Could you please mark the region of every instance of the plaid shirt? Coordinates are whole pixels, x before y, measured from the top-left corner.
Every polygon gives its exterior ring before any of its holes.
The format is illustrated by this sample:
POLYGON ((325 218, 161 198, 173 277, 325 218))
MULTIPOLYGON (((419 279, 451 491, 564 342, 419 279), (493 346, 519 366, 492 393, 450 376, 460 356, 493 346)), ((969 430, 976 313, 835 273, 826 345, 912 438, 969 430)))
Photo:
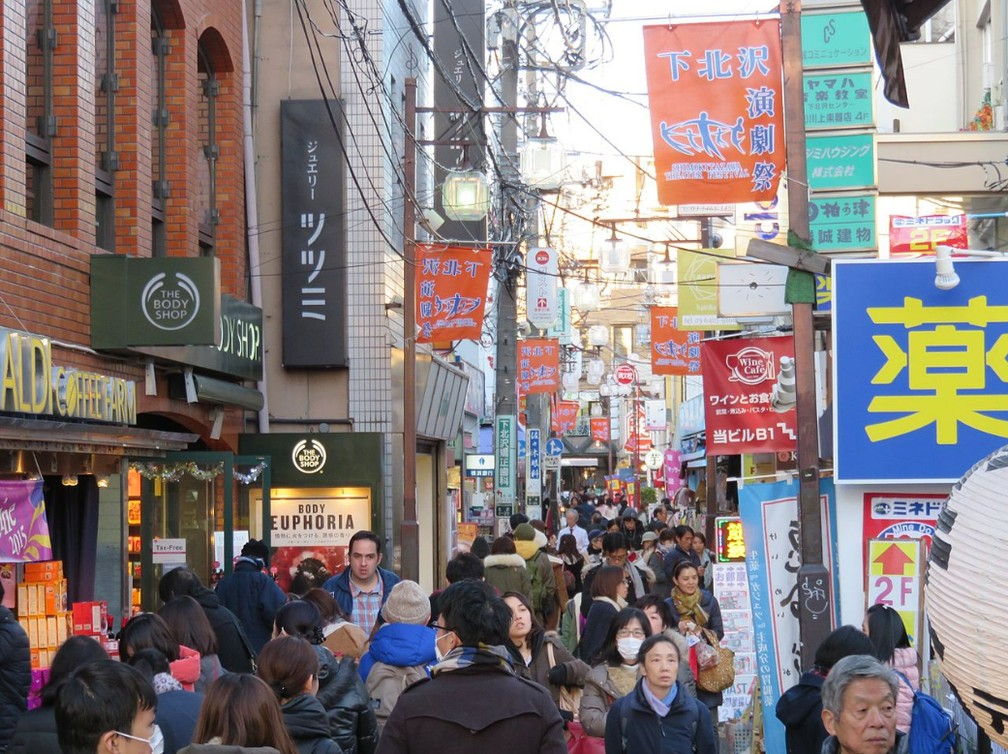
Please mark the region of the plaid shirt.
POLYGON ((350 590, 353 600, 353 609, 349 620, 363 630, 369 636, 377 620, 382 606, 383 582, 380 573, 376 572, 377 580, 375 586, 369 591, 362 590, 351 577, 349 581, 350 590))

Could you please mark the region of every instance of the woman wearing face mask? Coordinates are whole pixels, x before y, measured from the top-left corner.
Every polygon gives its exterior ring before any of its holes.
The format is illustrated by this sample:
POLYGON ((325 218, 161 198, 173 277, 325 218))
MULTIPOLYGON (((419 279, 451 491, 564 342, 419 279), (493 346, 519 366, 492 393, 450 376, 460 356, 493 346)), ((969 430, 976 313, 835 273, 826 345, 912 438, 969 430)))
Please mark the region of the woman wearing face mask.
POLYGON ((590 589, 593 600, 583 628, 577 654, 582 660, 588 663, 597 662, 599 653, 602 649, 613 618, 619 611, 627 605, 626 601, 629 589, 623 568, 618 566, 601 566, 593 578, 590 589))
POLYGON ((601 737, 605 735, 607 714, 613 701, 631 692, 638 681, 638 653, 643 642, 651 633, 650 624, 645 614, 636 608, 625 608, 617 614, 611 624, 601 656, 602 662, 592 669, 587 678, 580 706, 580 721, 587 735, 601 737))
MULTIPOLYGON (((712 631, 720 641, 725 636, 720 608, 717 600, 712 593, 699 587, 699 577, 696 565, 682 560, 676 567, 673 573, 674 586, 671 598, 667 602, 671 610, 673 624, 694 646, 697 641, 705 641, 704 629, 712 631)), ((717 708, 723 701, 722 692, 708 692, 698 688, 696 696, 710 708, 712 720, 717 720, 717 708)))
POLYGON ((586 663, 574 658, 555 634, 547 634, 536 618, 527 597, 519 592, 508 592, 501 596, 512 612, 512 620, 509 632, 511 644, 508 648, 515 661, 514 665, 517 673, 536 682, 548 690, 559 709, 561 687, 583 686, 586 678, 591 669, 586 663))
POLYGON ((666 634, 656 634, 646 639, 641 646, 638 655, 641 677, 631 692, 615 702, 608 715, 605 730, 605 754, 617 754, 645 752, 652 754, 716 754, 717 750, 710 713, 704 704, 688 694, 676 678, 680 658, 677 646, 666 634))

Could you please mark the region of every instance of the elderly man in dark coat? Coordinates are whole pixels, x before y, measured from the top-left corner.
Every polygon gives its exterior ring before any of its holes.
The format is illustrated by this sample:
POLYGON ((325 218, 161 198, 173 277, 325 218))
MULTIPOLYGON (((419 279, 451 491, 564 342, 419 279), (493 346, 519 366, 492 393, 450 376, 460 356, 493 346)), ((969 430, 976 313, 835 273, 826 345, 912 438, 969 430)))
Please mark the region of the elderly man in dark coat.
POLYGON ((552 754, 565 754, 567 750, 560 714, 548 691, 537 684, 516 675, 507 648, 511 611, 486 582, 465 580, 450 585, 441 595, 441 614, 437 621, 436 651, 441 661, 432 669, 433 679, 415 683, 401 695, 385 726, 376 754, 427 753, 452 754, 477 751, 552 754))

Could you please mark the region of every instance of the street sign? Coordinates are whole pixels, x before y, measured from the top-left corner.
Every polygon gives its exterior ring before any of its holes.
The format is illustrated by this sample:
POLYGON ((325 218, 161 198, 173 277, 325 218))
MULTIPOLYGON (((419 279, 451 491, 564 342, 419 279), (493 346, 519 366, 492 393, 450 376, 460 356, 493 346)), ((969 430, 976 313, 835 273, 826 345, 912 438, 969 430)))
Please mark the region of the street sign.
POLYGON ((542 459, 540 442, 541 430, 530 428, 527 432, 526 481, 526 495, 527 505, 535 503, 530 502, 533 498, 538 499, 541 494, 542 469, 541 464, 542 459))
POLYGON ((558 438, 551 438, 546 442, 545 449, 547 457, 554 456, 562 456, 564 449, 563 441, 558 438))
POLYGON ((473 477, 490 477, 494 476, 495 464, 495 456, 492 454, 469 454, 465 456, 465 464, 466 476, 473 477))
POLYGON ((876 197, 874 193, 863 194, 828 196, 820 195, 810 198, 808 205, 809 220, 812 243, 815 251, 820 252, 863 250, 877 249, 876 230, 876 197))
POLYGON ((543 460, 543 469, 550 471, 555 471, 560 468, 561 456, 557 455, 546 455, 543 460))
POLYGON ((633 385, 637 379, 637 373, 635 368, 629 364, 621 364, 614 369, 614 380, 620 385, 633 385))
POLYGON ((663 464, 664 457, 661 451, 653 448, 644 455, 644 460, 649 469, 656 470, 663 464))
POLYGON ((552 248, 535 247, 528 250, 526 284, 526 314, 530 323, 540 329, 548 329, 556 320, 559 312, 558 303, 558 253, 552 248))
POLYGON ((921 576, 925 559, 922 541, 918 539, 873 539, 868 541, 867 580, 867 605, 884 604, 890 606, 900 614, 909 635, 920 636, 920 628, 922 601, 921 576))

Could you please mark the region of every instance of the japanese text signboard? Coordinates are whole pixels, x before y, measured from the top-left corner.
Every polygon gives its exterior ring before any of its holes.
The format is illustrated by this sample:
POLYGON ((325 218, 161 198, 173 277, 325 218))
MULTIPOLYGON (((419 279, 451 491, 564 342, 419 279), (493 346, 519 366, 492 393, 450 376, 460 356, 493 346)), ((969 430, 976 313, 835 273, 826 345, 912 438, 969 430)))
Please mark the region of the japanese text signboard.
POLYGON ((792 407, 783 411, 776 410, 779 387, 778 381, 782 358, 794 359, 793 338, 775 338, 755 338, 705 342, 701 347, 707 438, 707 453, 711 455, 787 451, 796 449, 796 410, 792 407))
POLYGON ((925 554, 929 550, 938 516, 948 496, 944 495, 888 492, 884 493, 864 493, 863 539, 865 543, 864 552, 865 563, 868 563, 867 541, 871 539, 919 539, 925 543, 925 554))
POLYGON ((659 202, 666 205, 773 200, 785 161, 779 21, 773 20, 745 20, 732 22, 659 25, 644 27, 644 49, 652 123, 659 202))
POLYGON ((874 60, 869 29, 866 14, 860 9, 850 11, 818 14, 809 12, 801 14, 801 43, 804 69, 858 66, 871 66, 874 60))
POLYGON ((856 127, 872 127, 874 120, 872 89, 872 75, 870 71, 849 71, 836 73, 804 75, 804 97, 806 130, 827 129, 838 129, 856 127))
POLYGON ((596 442, 609 442, 610 438, 610 419, 605 417, 598 418, 594 417, 590 419, 591 439, 596 442))
POLYGON ((866 585, 867 605, 884 604, 896 610, 902 619, 908 635, 916 639, 921 636, 920 629, 923 598, 921 583, 926 552, 920 540, 872 539, 867 541, 868 555, 866 566, 866 585))
POLYGON ((876 224, 876 196, 872 194, 856 194, 854 195, 830 196, 821 195, 810 198, 808 205, 810 228, 813 247, 818 252, 852 251, 857 250, 873 250, 877 248, 876 224))
POLYGON ((285 367, 342 367, 348 364, 346 313, 346 260, 344 182, 344 160, 341 148, 343 123, 340 106, 329 107, 324 100, 286 100, 281 102, 282 289, 283 363, 285 367), (330 110, 336 119, 337 131, 330 120, 330 110))
POLYGON ((840 482, 956 482, 976 461, 1008 442, 1008 363, 1008 263, 994 260, 956 262, 959 284, 950 290, 936 289, 934 260, 892 261, 834 261, 834 295, 835 475, 840 482))
POLYGON ((541 494, 542 466, 541 431, 537 428, 530 428, 527 433, 526 476, 526 504, 531 505, 537 505, 541 494))
POLYGON ((575 428, 577 421, 577 415, 580 408, 580 401, 565 401, 555 400, 551 406, 551 431, 557 435, 561 435, 570 432, 575 428))
POLYGON ((700 375, 700 333, 678 330, 678 307, 662 307, 652 306, 651 311, 651 361, 652 373, 656 375, 700 375))
POLYGON ((417 343, 441 342, 464 339, 481 340, 482 329, 488 282, 492 264, 492 252, 488 249, 418 245, 416 249, 416 320, 419 331, 417 343))
POLYGON ((514 511, 517 438, 516 416, 496 416, 495 429, 495 463, 496 473, 494 478, 495 486, 495 512, 497 516, 510 516, 514 511))
POLYGON ((929 254, 934 254, 936 246, 941 245, 964 249, 968 247, 968 237, 966 215, 962 213, 946 215, 932 215, 913 217, 891 215, 889 225, 890 256, 929 254))
POLYGON ((559 314, 558 291, 558 254, 555 249, 543 247, 532 247, 528 252, 526 279, 526 315, 529 322, 538 329, 547 329, 555 322, 559 314))
POLYGON ((556 339, 526 339, 518 343, 518 389, 521 394, 526 395, 537 393, 555 393, 559 388, 560 360, 560 346, 556 339))
POLYGON ((809 136, 806 141, 807 166, 809 185, 813 191, 831 191, 872 187, 876 185, 874 133, 841 133, 818 136, 809 136))

